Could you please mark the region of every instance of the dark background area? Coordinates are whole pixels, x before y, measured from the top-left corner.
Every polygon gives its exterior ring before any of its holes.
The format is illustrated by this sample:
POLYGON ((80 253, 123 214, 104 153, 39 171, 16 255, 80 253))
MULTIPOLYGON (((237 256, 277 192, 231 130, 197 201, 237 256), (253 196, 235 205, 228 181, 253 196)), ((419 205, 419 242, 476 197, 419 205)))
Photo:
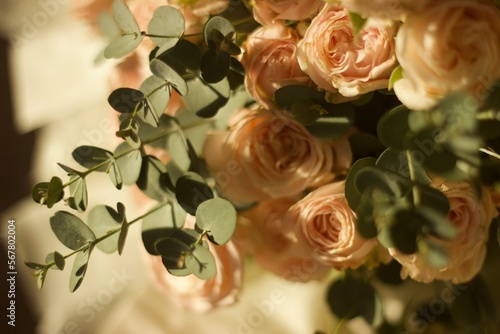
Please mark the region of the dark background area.
MULTIPOLYGON (((13 126, 13 109, 9 81, 10 77, 7 53, 9 48, 7 39, 0 38, 0 148, 0 161, 1 165, 0 172, 0 213, 21 199, 31 194, 31 180, 29 176, 35 133, 19 134, 13 126)), ((4 245, 5 240, 2 236, 1 241, 2 267, 1 284, 1 322, 0 326, 2 333, 15 333, 30 334, 35 333, 37 321, 28 302, 29 296, 24 295, 18 284, 16 291, 16 327, 7 326, 6 310, 8 301, 7 296, 7 255, 4 245)), ((24 265, 18 260, 16 266, 24 265)), ((1 221, 0 224, 6 224, 6 221, 1 221)))

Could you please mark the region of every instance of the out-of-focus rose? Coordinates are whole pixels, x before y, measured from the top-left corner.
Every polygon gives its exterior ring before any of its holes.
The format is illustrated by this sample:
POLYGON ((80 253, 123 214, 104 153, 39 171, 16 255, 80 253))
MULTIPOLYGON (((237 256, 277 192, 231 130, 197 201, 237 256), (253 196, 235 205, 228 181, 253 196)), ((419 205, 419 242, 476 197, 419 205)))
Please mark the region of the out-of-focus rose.
POLYGON ((402 102, 411 109, 421 110, 430 108, 441 98, 452 92, 463 92, 468 93, 480 100, 485 96, 485 92, 493 81, 500 76, 500 11, 492 2, 488 3, 475 0, 443 0, 434 2, 423 11, 413 16, 408 17, 407 21, 401 26, 396 39, 396 51, 397 57, 404 71, 403 79, 396 82, 394 86, 395 93, 402 102))
POLYGON ((209 134, 205 142, 203 153, 206 159, 208 167, 213 174, 221 191, 228 199, 240 203, 246 203, 273 198, 292 196, 303 191, 312 184, 332 178, 332 152, 328 144, 315 138, 300 124, 283 112, 260 109, 247 109, 243 108, 234 113, 230 122, 232 126, 228 132, 218 132, 209 134))
POLYGON ((354 12, 366 18, 376 18, 394 20, 402 20, 406 16, 405 14, 414 12, 420 10, 428 4, 432 0, 417 0, 419 1, 411 0, 342 0, 342 5, 352 12, 354 12))
POLYGON ((241 249, 253 255, 256 261, 264 268, 286 279, 296 281, 307 281, 323 278, 329 270, 329 267, 318 263, 315 259, 308 254, 304 253, 302 247, 298 247, 295 237, 284 232, 282 224, 282 216, 292 205, 296 203, 299 197, 275 199, 262 202, 253 208, 239 215, 237 230, 233 238, 236 245, 241 249))
POLYGON ((346 9, 335 4, 325 6, 321 12, 316 16, 307 30, 304 37, 298 44, 297 56, 301 69, 308 74, 317 86, 327 91, 327 98, 333 102, 345 100, 371 91, 388 87, 389 78, 396 65, 394 38, 395 30, 392 24, 379 20, 369 20, 356 38, 346 9))
POLYGON ((435 180, 432 185, 446 195, 450 204, 450 210, 448 214, 448 218, 456 228, 458 234, 451 240, 432 238, 444 247, 448 253, 449 259, 448 265, 443 268, 436 268, 426 264, 424 258, 418 253, 408 255, 402 254, 395 249, 389 249, 392 256, 402 264, 402 277, 410 276, 414 280, 428 283, 436 279, 441 280, 450 280, 456 284, 464 283, 472 279, 480 270, 485 258, 489 227, 493 218, 498 215, 488 191, 483 188, 481 200, 478 200, 470 184, 465 182, 454 183, 435 180))
POLYGON ((377 244, 377 239, 368 240, 361 237, 356 230, 356 216, 349 206, 344 194, 344 181, 323 186, 310 193, 290 208, 283 218, 283 225, 285 230, 292 231, 296 236, 299 243, 303 246, 307 253, 311 254, 322 263, 338 269, 358 267, 366 261, 377 244))
POLYGON ((290 20, 295 21, 299 21, 310 18, 317 14, 323 4, 324 4, 322 0, 254 0, 253 7, 253 13, 255 20, 263 25, 270 25, 280 21, 290 20))
MULTIPOLYGON (((242 274, 242 261, 241 256, 234 242, 230 241, 223 245, 215 245, 209 242, 209 248, 215 259, 217 271, 215 276, 207 280, 203 280, 192 275, 185 277, 177 277, 170 274, 163 265, 161 256, 150 256, 151 260, 153 275, 159 287, 166 295, 171 297, 175 301, 182 307, 195 311, 207 311, 214 307, 220 306, 229 305, 237 301, 237 297, 241 286, 242 274)), ((193 217, 188 215, 187 221, 186 225, 194 225, 193 217)))
POLYGON ((291 85, 307 85, 311 83, 310 78, 301 70, 297 61, 296 52, 297 45, 299 38, 295 30, 279 24, 259 28, 250 35, 243 47, 245 51, 242 62, 246 70, 245 83, 247 90, 260 105, 267 109, 274 107, 273 97, 276 90, 284 86, 291 85))

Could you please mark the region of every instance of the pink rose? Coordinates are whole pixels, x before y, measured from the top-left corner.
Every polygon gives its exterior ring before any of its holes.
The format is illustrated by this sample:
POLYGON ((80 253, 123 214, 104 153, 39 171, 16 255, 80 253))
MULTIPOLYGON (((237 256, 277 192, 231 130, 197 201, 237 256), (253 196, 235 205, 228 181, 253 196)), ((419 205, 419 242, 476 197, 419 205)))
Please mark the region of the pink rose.
POLYGON ((469 183, 463 182, 455 183, 439 181, 434 181, 433 186, 443 192, 448 198, 450 205, 450 210, 448 214, 448 218, 456 228, 458 234, 451 240, 432 238, 444 247, 448 253, 449 259, 448 265, 443 268, 436 268, 426 264, 422 256, 417 253, 409 255, 402 254, 395 249, 388 249, 392 256, 402 264, 402 277, 410 276, 414 280, 428 283, 435 279, 442 280, 450 280, 455 284, 460 284, 471 280, 481 269, 486 253, 486 243, 488 239, 488 232, 492 219, 499 214, 493 204, 490 194, 483 188, 482 197, 479 201, 469 183))
POLYGON ((288 198, 274 199, 262 202, 253 208, 240 214, 238 222, 238 227, 233 238, 236 245, 241 249, 249 253, 254 255, 255 260, 264 268, 286 279, 296 281, 307 281, 323 278, 330 268, 320 264, 308 254, 304 253, 302 247, 299 247, 294 237, 284 232, 282 221, 283 214, 297 201, 298 197, 288 198), (299 268, 303 273, 298 273, 299 268))
POLYGON ((394 88, 396 94, 401 101, 412 110, 429 109, 441 98, 453 92, 464 92, 470 94, 480 101, 485 97, 487 88, 500 76, 500 10, 491 3, 474 0, 443 0, 435 1, 423 11, 409 18, 401 27, 396 37, 396 51, 397 57, 403 69, 403 78, 395 83, 394 88))
POLYGON ((392 25, 382 21, 374 20, 369 20, 356 38, 346 9, 334 4, 325 6, 321 12, 316 16, 307 30, 304 37, 298 44, 297 56, 301 69, 308 74, 318 87, 327 91, 327 98, 332 102, 345 100, 345 97, 351 98, 371 91, 388 87, 389 78, 396 65, 396 59, 394 51, 395 47, 393 39, 395 31, 392 25))
POLYGON ((246 69, 245 84, 248 91, 257 102, 266 109, 271 109, 274 105, 273 98, 276 90, 284 86, 291 85, 308 85, 310 81, 309 77, 301 70, 297 61, 296 52, 297 45, 299 38, 294 30, 278 24, 273 25, 260 28, 254 31, 248 38, 243 47, 245 51, 242 62, 246 69))
POLYGON ((255 0, 253 6, 253 13, 255 20, 263 25, 269 25, 273 24, 277 21, 283 21, 287 20, 298 21, 304 20, 312 17, 317 14, 321 7, 324 3, 320 0, 255 0))
POLYGON ((263 110, 240 109, 232 117, 230 121, 232 125, 229 131, 212 133, 206 139, 203 151, 209 169, 213 174, 222 193, 230 200, 241 203, 246 203, 273 198, 292 196, 303 191, 309 186, 322 180, 331 178, 332 160, 332 152, 328 144, 314 137, 300 124, 283 112, 263 110))
POLYGON ((356 231, 356 216, 350 208, 344 195, 344 181, 325 185, 310 193, 290 208, 283 218, 283 226, 286 231, 292 231, 307 253, 313 255, 321 263, 339 269, 359 267, 367 260, 377 244, 377 239, 364 240, 356 231))

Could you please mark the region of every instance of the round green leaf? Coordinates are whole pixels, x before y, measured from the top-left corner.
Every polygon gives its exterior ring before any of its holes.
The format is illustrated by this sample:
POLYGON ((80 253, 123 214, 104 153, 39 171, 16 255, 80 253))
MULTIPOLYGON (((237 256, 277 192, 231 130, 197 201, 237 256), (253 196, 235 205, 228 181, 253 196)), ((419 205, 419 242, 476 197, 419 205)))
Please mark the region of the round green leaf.
POLYGON ((154 44, 160 47, 158 54, 160 54, 171 48, 177 43, 184 33, 185 25, 184 17, 180 11, 173 7, 169 6, 163 6, 156 9, 148 25, 148 34, 155 35, 150 37, 154 44))
POLYGON ((207 185, 205 181, 201 176, 197 174, 192 172, 188 172, 177 180, 175 187, 176 198, 178 202, 184 210, 192 215, 196 215, 196 211, 199 205, 205 201, 214 198, 214 195, 211 188, 207 185))
POLYGON ((108 171, 109 166, 113 159, 113 154, 109 151, 98 147, 83 145, 75 149, 72 153, 72 155, 76 162, 77 162, 84 167, 89 168, 96 168, 96 171, 103 172, 108 171))
POLYGON ((48 192, 49 182, 42 182, 35 185, 32 190, 32 197, 34 201, 40 204, 44 205, 46 202, 48 192))
POLYGON ((225 52, 219 52, 215 50, 209 49, 203 56, 201 62, 200 67, 203 79, 208 83, 216 83, 224 79, 227 75, 229 71, 231 60, 229 53, 225 52))
POLYGON ((139 104, 143 102, 145 98, 144 92, 135 89, 129 88, 118 88, 112 92, 108 98, 108 102, 113 109, 121 113, 131 113, 136 112, 140 108, 139 104))
POLYGON ((408 118, 411 111, 403 105, 395 108, 382 116, 377 125, 377 132, 379 139, 385 146, 394 148, 398 150, 405 150, 404 142, 409 132, 408 118))
POLYGON ((191 249, 189 245, 173 237, 165 237, 167 238, 160 239, 155 245, 156 252, 162 256, 164 265, 168 268, 175 269, 181 269, 185 267, 185 259, 187 255, 191 253, 191 249))
POLYGON ((175 230, 183 227, 185 218, 185 212, 182 216, 183 209, 178 210, 179 206, 177 203, 169 203, 161 207, 145 217, 142 222, 142 240, 145 247, 148 252, 153 255, 160 255, 156 250, 155 245, 160 239, 165 238, 172 234, 175 230))
POLYGON ((126 56, 132 52, 139 46, 142 41, 144 37, 141 33, 130 33, 124 34, 119 36, 112 40, 110 44, 105 48, 104 53, 104 57, 108 59, 117 58, 121 58, 126 56))
POLYGON ((392 174, 376 167, 367 166, 357 173, 354 182, 355 187, 359 193, 363 193, 363 191, 367 189, 374 188, 378 189, 386 193, 397 197, 401 196, 401 190, 398 184, 391 175, 392 174))
POLYGON ((116 164, 121 172, 123 183, 127 185, 131 185, 135 183, 138 179, 141 171, 142 163, 142 156, 139 150, 133 148, 126 142, 119 145, 115 150, 114 154, 117 156, 124 154, 129 151, 126 155, 116 160, 116 164))
POLYGON ((317 119, 315 123, 310 125, 306 126, 307 130, 316 137, 324 140, 328 140, 335 139, 346 133, 352 126, 354 121, 354 111, 348 109, 336 111, 334 115, 326 117, 321 117, 317 119))
POLYGON ((145 113, 143 117, 146 122, 151 125, 158 126, 158 123, 153 120, 160 119, 163 114, 164 114, 170 100, 171 93, 171 89, 170 85, 166 81, 155 76, 151 76, 144 81, 141 85, 140 89, 147 97, 147 109, 144 110, 145 113), (146 111, 150 111, 153 115, 146 114, 146 111))
POLYGON ((88 262, 91 254, 91 250, 90 248, 86 250, 78 253, 77 254, 74 261, 70 278, 70 292, 76 291, 81 285, 85 276, 88 266, 88 262))
POLYGON ((87 189, 86 180, 78 175, 74 175, 70 177, 70 182, 72 182, 70 185, 70 192, 73 200, 73 204, 72 208, 78 210, 79 212, 83 212, 86 210, 88 203, 88 194, 87 189))
POLYGON ((72 250, 76 250, 97 239, 91 229, 79 218, 70 213, 63 211, 57 211, 50 219, 50 223, 52 230, 61 243, 72 250))
POLYGON ((212 42, 218 42, 213 40, 214 36, 212 32, 214 29, 220 32, 222 36, 227 36, 228 34, 235 33, 235 30, 233 26, 230 21, 220 16, 215 16, 206 22, 203 30, 204 34, 204 39, 207 46, 212 42))
POLYGON ((215 260, 213 256, 210 251, 206 248, 200 245, 196 244, 191 253, 186 257, 185 262, 186 268, 192 272, 195 276, 201 279, 207 279, 211 278, 215 276, 217 270, 215 260))
POLYGON ((51 266, 51 269, 60 270, 64 270, 65 264, 65 259, 63 255, 56 251, 56 252, 49 253, 46 258, 46 263, 49 264, 53 262, 55 263, 55 266, 51 266))
POLYGON ((392 220, 388 228, 389 236, 393 245, 396 248, 404 254, 412 254, 416 252, 417 248, 417 237, 421 232, 421 228, 423 223, 420 216, 416 214, 412 208, 404 208, 398 208, 392 211, 389 219, 392 220))
POLYGON ((114 0, 113 5, 113 14, 117 23, 122 30, 127 33, 135 32, 136 33, 140 33, 140 28, 134 16, 127 5, 121 0, 114 0))
POLYGON ((64 188, 62 180, 58 177, 52 177, 52 178, 49 183, 47 191, 47 197, 46 202, 45 202, 48 208, 52 208, 54 204, 55 204, 64 198, 64 188))
MULTIPOLYGON (((109 233, 120 229, 123 219, 111 206, 99 205, 90 210, 88 218, 88 224, 95 234, 97 238, 101 238, 109 233)), ((118 248, 118 233, 115 234, 98 243, 96 247, 105 253, 114 253, 118 248)))
POLYGON ((185 96, 188 92, 188 87, 185 81, 182 76, 173 69, 167 64, 161 60, 157 59, 153 59, 150 63, 150 68, 152 73, 156 76, 172 84, 173 87, 178 91, 180 95, 185 96))
POLYGON ((230 93, 230 87, 227 78, 215 84, 208 84, 200 78, 195 78, 188 82, 189 93, 183 97, 183 101, 187 109, 201 117, 208 118, 215 116, 220 109, 229 101, 230 93))
POLYGON ((358 173, 366 168, 375 166, 376 159, 369 157, 367 158, 363 158, 356 161, 351 168, 347 176, 345 183, 345 196, 347 201, 349 205, 352 210, 356 210, 356 209, 359 204, 361 197, 361 195, 355 185, 355 179, 358 173))
POLYGON ((344 319, 352 319, 356 317, 361 316, 366 319, 369 323, 373 323, 376 315, 376 297, 374 288, 363 280, 355 279, 351 277, 346 277, 346 278, 335 281, 330 285, 327 294, 327 301, 331 311, 337 316, 344 319))
POLYGON ((141 171, 138 179, 136 183, 140 190, 149 197, 160 202, 164 201, 168 196, 169 178, 166 167, 156 157, 150 156, 144 156, 142 162, 141 171))
POLYGON ((201 230, 206 230, 209 240, 219 245, 226 243, 230 240, 236 228, 236 223, 237 217, 236 210, 230 202, 224 199, 218 198, 214 198, 201 203, 196 210, 196 225, 201 230))

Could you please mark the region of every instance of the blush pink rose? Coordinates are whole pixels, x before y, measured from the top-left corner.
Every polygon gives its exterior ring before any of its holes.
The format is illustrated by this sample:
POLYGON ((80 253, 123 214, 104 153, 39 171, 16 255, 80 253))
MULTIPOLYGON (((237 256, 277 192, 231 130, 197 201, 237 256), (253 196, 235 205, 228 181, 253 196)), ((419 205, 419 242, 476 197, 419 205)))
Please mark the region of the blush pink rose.
POLYGON ((436 268, 426 264, 423 257, 418 253, 407 255, 401 253, 395 249, 389 249, 390 254, 402 265, 402 277, 410 276, 414 280, 427 283, 436 279, 441 280, 450 280, 455 284, 460 284, 471 280, 480 270, 485 259, 489 228, 492 219, 498 215, 489 192, 483 189, 480 201, 476 196, 472 187, 466 182, 452 183, 438 180, 433 182, 433 186, 443 192, 448 198, 450 205, 450 210, 448 214, 448 218, 456 228, 458 234, 451 240, 432 238, 443 246, 448 253, 449 259, 448 265, 443 268, 436 268))
POLYGON ((408 18, 398 32, 396 40, 396 51, 397 57, 403 69, 403 78, 395 83, 394 88, 396 94, 401 101, 411 109, 419 110, 431 108, 438 100, 452 92, 462 92, 467 93, 480 100, 485 96, 485 92, 496 79, 500 77, 500 10, 490 2, 474 0, 443 0, 435 1, 423 11, 408 18))
POLYGON ((279 24, 275 24, 270 26, 262 27, 254 31, 248 38, 245 44, 243 45, 244 53, 242 61, 246 71, 245 80, 245 84, 248 91, 257 102, 266 109, 271 109, 274 105, 273 98, 276 90, 284 86, 291 85, 307 85, 311 83, 309 77, 301 70, 297 61, 296 52, 297 45, 299 38, 295 30, 279 24))
POLYGON ((356 268, 366 262, 378 243, 376 238, 368 240, 361 237, 356 231, 356 215, 350 208, 344 195, 344 181, 323 186, 310 193, 290 208, 283 218, 283 226, 286 231, 292 231, 300 244, 304 247, 306 253, 311 254, 321 263, 331 266, 336 269, 356 268))
POLYGON ((298 247, 297 243, 294 237, 284 232, 282 224, 282 220, 283 214, 300 198, 296 197, 275 199, 262 202, 250 210, 242 212, 239 216, 238 226, 235 234, 233 240, 237 246, 252 255, 258 264, 264 268, 288 280, 299 281, 303 282, 323 278, 329 270, 329 267, 321 264, 309 255, 303 252, 302 247, 298 247), (296 275, 293 274, 295 270, 296 275))
POLYGON ((387 88, 390 76, 396 65, 394 38, 395 30, 392 24, 378 20, 369 20, 356 38, 346 9, 336 4, 325 5, 321 12, 314 18, 306 32, 304 37, 298 44, 297 56, 301 69, 308 74, 317 86, 327 92, 327 98, 333 102, 345 100, 374 90, 387 88))
POLYGON ((244 109, 236 112, 229 121, 232 125, 229 131, 212 133, 208 135, 203 148, 203 154, 207 162, 208 167, 215 177, 219 188, 227 199, 240 203, 248 203, 267 199, 292 196, 301 192, 313 184, 332 177, 332 151, 328 144, 314 137, 300 124, 283 112, 260 109, 244 109))
POLYGON ((310 18, 317 14, 323 4, 324 4, 322 0, 254 0, 253 5, 253 13, 255 20, 263 25, 270 25, 275 23, 278 21, 287 21, 285 20, 300 21, 310 18))

